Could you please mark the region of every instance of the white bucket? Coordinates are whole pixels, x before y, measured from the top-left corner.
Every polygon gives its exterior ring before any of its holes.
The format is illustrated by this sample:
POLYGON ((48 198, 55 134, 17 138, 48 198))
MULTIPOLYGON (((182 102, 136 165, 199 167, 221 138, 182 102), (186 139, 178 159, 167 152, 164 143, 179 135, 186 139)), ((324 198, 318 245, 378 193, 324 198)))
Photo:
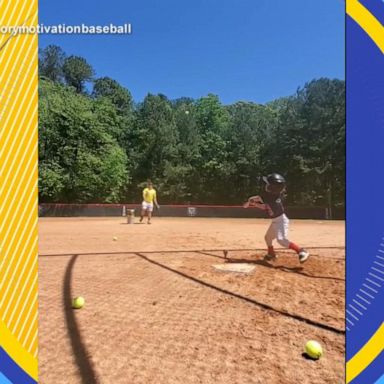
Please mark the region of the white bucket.
POLYGON ((127 223, 129 224, 133 224, 134 222, 135 213, 134 209, 127 209, 127 223))

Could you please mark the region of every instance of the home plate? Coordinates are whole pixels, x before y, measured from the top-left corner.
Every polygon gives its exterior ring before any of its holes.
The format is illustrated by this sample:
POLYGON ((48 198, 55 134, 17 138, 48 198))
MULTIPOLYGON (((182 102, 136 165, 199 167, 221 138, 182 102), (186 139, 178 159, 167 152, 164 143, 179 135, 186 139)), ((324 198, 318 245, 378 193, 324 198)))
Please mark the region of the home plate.
POLYGON ((220 271, 227 272, 248 273, 252 272, 255 268, 255 267, 256 266, 245 263, 225 263, 227 264, 222 264, 212 265, 212 267, 220 271))

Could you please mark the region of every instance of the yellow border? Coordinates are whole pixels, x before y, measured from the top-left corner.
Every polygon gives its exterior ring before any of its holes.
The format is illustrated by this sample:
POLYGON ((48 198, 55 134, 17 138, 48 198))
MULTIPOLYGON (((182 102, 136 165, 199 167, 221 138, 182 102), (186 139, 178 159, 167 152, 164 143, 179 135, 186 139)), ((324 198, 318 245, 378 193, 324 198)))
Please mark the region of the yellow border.
POLYGON ((383 351, 384 345, 384 324, 383 322, 375 333, 365 345, 347 362, 346 371, 346 380, 347 384, 351 382, 355 378, 372 363, 379 354, 383 351))
MULTIPOLYGON (((0 217, 0 345, 14 361, 18 365, 36 381, 38 375, 37 352, 37 251, 37 166, 38 160, 37 109, 38 101, 37 94, 38 82, 37 67, 38 39, 37 35, 19 34, 0 35, 0 217)), ((37 0, 9 0, 0 2, 0 26, 37 26, 37 0)))
POLYGON ((378 46, 382 53, 384 53, 384 28, 382 24, 357 0, 346 0, 346 11, 349 16, 357 22, 360 26, 369 36, 375 43, 378 46))
POLYGON ((27 352, 23 349, 19 342, 11 333, 1 320, 0 322, 0 333, 2 336, 2 342, 4 342, 4 345, 7 345, 7 354, 12 358, 14 362, 25 370, 33 379, 37 380, 38 373, 37 366, 37 359, 33 357, 27 352))
MULTIPOLYGON (((346 380, 347 384, 353 380, 369 366, 383 350, 384 346, 384 322, 370 339, 346 364, 346 380)), ((364 7, 358 0, 346 0, 346 12, 367 34, 375 43, 381 51, 384 54, 384 27, 369 10, 364 7)))

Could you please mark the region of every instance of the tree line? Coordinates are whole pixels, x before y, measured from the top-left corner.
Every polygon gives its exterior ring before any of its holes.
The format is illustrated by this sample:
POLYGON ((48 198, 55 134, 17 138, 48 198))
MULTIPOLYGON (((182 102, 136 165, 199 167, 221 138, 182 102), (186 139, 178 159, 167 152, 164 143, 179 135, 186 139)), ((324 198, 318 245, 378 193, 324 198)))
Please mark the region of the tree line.
POLYGON ((142 102, 135 103, 129 90, 109 77, 97 78, 91 65, 82 57, 66 55, 60 47, 50 45, 39 52, 39 202, 88 203, 140 202, 142 186, 148 179, 152 180, 159 193, 159 202, 166 203, 238 204, 260 189, 260 176, 273 172, 282 173, 288 180, 288 204, 299 206, 343 206, 345 198, 345 84, 343 80, 323 78, 309 81, 293 95, 264 104, 240 101, 230 105, 223 105, 218 96, 212 94, 196 99, 186 97, 172 100, 161 94, 148 94, 142 102))

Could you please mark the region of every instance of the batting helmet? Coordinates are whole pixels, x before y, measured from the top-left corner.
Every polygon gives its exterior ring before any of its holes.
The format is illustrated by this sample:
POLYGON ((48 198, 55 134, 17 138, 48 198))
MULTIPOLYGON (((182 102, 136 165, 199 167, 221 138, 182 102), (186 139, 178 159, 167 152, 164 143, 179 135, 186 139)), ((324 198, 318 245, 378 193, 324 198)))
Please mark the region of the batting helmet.
POLYGON ((281 193, 284 189, 286 185, 286 183, 285 178, 281 175, 276 173, 272 173, 272 174, 263 177, 263 180, 266 184, 267 190, 273 193, 281 193))

